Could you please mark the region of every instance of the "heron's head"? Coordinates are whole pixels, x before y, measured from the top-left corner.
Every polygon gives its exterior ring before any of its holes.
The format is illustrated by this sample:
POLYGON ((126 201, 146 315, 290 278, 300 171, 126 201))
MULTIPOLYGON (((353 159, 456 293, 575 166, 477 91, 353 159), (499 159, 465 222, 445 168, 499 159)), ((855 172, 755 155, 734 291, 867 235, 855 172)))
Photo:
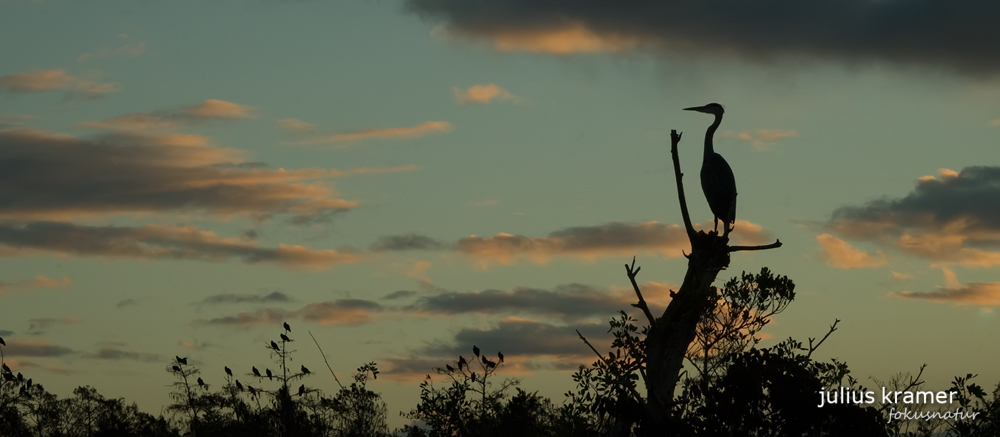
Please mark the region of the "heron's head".
POLYGON ((724 113, 724 110, 721 104, 715 103, 711 103, 704 106, 684 108, 684 110, 698 111, 699 112, 717 115, 720 115, 724 113))

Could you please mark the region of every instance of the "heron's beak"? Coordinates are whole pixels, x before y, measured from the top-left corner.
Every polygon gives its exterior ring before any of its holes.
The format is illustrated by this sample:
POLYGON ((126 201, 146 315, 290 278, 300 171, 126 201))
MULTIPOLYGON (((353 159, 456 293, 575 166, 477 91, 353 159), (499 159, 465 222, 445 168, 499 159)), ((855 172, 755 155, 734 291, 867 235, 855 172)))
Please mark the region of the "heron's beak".
POLYGON ((687 110, 700 112, 705 113, 710 113, 705 106, 700 106, 698 107, 693 107, 685 108, 682 110, 687 110))

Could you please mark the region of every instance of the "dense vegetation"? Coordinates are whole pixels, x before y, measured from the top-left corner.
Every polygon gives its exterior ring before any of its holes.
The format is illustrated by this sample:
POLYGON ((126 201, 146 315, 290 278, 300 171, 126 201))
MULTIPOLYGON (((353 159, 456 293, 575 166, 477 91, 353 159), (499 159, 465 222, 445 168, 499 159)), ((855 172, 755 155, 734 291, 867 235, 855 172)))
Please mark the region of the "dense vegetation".
MULTIPOLYGON (((439 378, 422 382, 419 402, 413 409, 400 413, 412 423, 394 431, 387 426, 387 406, 367 385, 380 374, 374 361, 358 368, 350 383, 331 395, 306 385, 314 373, 303 366, 293 368, 289 326, 266 347, 278 370, 252 368, 254 374, 241 381, 226 367, 224 385, 215 388, 205 383, 198 368, 188 364, 186 358, 176 357, 165 367, 175 378, 167 416, 154 417, 122 399, 107 399, 90 387, 78 387, 71 397, 61 399, 4 362, 0 382, 0 436, 70 437, 75 436, 490 436, 627 436, 662 435, 651 431, 652 420, 643 409, 647 327, 640 327, 625 311, 609 323, 615 339, 609 352, 594 351, 598 359, 571 375, 577 386, 557 402, 520 387, 517 379, 503 378, 504 356, 488 357, 473 346, 469 360, 464 355, 436 370, 439 378)), ((980 413, 975 420, 891 420, 891 405, 844 403, 817 408, 818 391, 845 388, 865 391, 842 361, 819 362, 812 359, 813 352, 836 330, 836 321, 823 339, 804 342, 789 339, 761 349, 759 334, 772 317, 785 310, 794 297, 794 283, 766 270, 732 279, 720 290, 714 310, 701 320, 687 354, 688 365, 669 425, 675 436, 843 436, 888 435, 929 436, 936 432, 959 436, 1000 436, 1000 385, 990 395, 968 375, 954 379, 955 404, 947 407, 980 413)), ((919 390, 921 377, 904 374, 876 384, 898 390, 919 390)))

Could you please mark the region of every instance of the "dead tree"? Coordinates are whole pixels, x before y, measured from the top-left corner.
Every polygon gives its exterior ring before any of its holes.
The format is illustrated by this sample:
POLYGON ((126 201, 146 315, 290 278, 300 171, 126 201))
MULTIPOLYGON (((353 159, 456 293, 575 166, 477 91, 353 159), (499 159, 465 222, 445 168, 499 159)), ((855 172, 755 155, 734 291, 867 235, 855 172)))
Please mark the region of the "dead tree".
POLYGON ((671 152, 678 193, 678 198, 685 228, 691 245, 691 253, 684 256, 688 259, 687 273, 679 290, 671 293, 672 298, 664 313, 656 319, 650 311, 634 278, 640 269, 626 264, 626 270, 638 299, 633 306, 642 310, 650 325, 646 340, 645 384, 647 389, 645 407, 656 428, 662 431, 671 430, 675 411, 674 392, 680 378, 686 353, 695 336, 698 323, 705 315, 714 310, 717 300, 717 291, 712 285, 720 271, 728 267, 731 252, 769 249, 781 247, 780 241, 764 246, 730 246, 728 236, 721 236, 714 232, 694 231, 686 203, 677 148, 682 135, 673 130, 671 134, 671 152))

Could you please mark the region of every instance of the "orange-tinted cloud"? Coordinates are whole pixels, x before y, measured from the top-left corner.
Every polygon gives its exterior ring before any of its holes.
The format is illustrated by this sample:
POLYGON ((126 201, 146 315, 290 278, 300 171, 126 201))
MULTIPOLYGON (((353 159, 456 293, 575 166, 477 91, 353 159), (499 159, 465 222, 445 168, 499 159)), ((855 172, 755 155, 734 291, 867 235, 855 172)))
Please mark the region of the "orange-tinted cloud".
MULTIPOLYGON (((42 275, 37 275, 34 279, 18 281, 13 283, 8 283, 0 281, 0 296, 16 289, 25 290, 29 290, 39 288, 67 288, 72 282, 69 278, 64 276, 61 280, 54 280, 42 275)), ((1 251, 0 256, 3 256, 1 251)))
POLYGON ((484 105, 495 99, 500 100, 509 100, 518 101, 518 98, 506 90, 492 83, 485 85, 475 85, 465 90, 457 88, 452 88, 457 100, 460 104, 467 104, 484 105))
POLYGON ((276 125, 293 133, 302 134, 312 133, 316 131, 316 126, 294 118, 290 118, 286 119, 277 120, 276 125))
MULTIPOLYGON (((651 221, 643 223, 614 222, 603 225, 568 228, 553 232, 546 237, 531 237, 501 233, 488 238, 472 236, 460 239, 457 243, 458 251, 481 261, 484 268, 491 263, 510 265, 522 258, 543 265, 555 256, 569 256, 589 261, 606 256, 630 256, 640 253, 658 252, 667 257, 681 257, 683 251, 690 251, 690 246, 686 232, 680 225, 667 225, 651 221)), ((738 221, 732 237, 735 244, 759 244, 767 238, 762 226, 745 221, 738 221)))
POLYGON ((199 104, 173 109, 142 113, 128 114, 114 117, 100 121, 78 123, 78 127, 135 131, 162 129, 175 126, 196 124, 216 120, 239 119, 252 118, 255 110, 251 107, 216 99, 208 99, 199 104))
POLYGON ((884 247, 891 248, 932 261, 934 266, 959 265, 970 267, 991 267, 1000 265, 1000 173, 1000 167, 983 167, 966 167, 959 172, 947 169, 939 169, 939 176, 924 176, 919 179, 914 191, 902 198, 877 200, 858 207, 843 207, 835 210, 827 228, 847 238, 871 241, 884 247))
POLYGON ((0 87, 4 88, 13 93, 29 93, 53 90, 63 90, 81 94, 87 97, 93 98, 100 97, 107 93, 116 91, 119 86, 115 83, 100 83, 71 76, 61 69, 47 70, 36 70, 0 76, 0 87))
POLYGON ((941 303, 952 303, 958 305, 1000 306, 1000 282, 960 284, 954 272, 948 269, 943 269, 946 282, 946 287, 939 287, 937 291, 929 292, 919 292, 905 291, 897 293, 890 293, 891 296, 909 299, 918 299, 941 303))
POLYGON ((829 266, 843 269, 879 267, 887 264, 887 256, 880 250, 874 255, 854 248, 848 243, 830 234, 823 234, 816 237, 817 241, 821 244, 824 250, 823 258, 829 266))
POLYGON ((564 26, 533 30, 508 30, 491 35, 493 46, 499 51, 518 51, 564 55, 575 53, 620 52, 630 50, 638 46, 640 42, 639 38, 632 36, 610 33, 597 33, 579 23, 575 23, 564 26))
POLYGON ((756 150, 766 150, 777 141, 785 138, 789 138, 798 136, 798 132, 794 130, 770 129, 757 129, 755 130, 744 131, 738 132, 728 131, 722 134, 721 138, 733 138, 750 143, 756 150))
POLYGON ((396 128, 371 129, 342 133, 320 138, 299 142, 293 144, 317 144, 356 141, 378 138, 414 138, 423 136, 429 133, 438 132, 449 132, 454 129, 453 125, 447 122, 439 121, 430 121, 417 125, 408 127, 396 128))
POLYGON ((151 135, 117 134, 94 139, 85 139, 28 129, 0 131, 0 201, 0 218, 55 220, 68 220, 84 215, 105 215, 173 211, 204 211, 219 215, 242 214, 262 218, 277 214, 293 214, 301 220, 324 217, 356 207, 359 202, 337 198, 337 192, 322 180, 348 176, 414 170, 415 166, 400 166, 388 168, 328 169, 270 169, 263 163, 246 162, 246 153, 235 149, 211 147, 203 137, 188 135, 151 135))
POLYGON ((27 340, 23 341, 14 339, 9 339, 4 341, 8 344, 4 349, 4 355, 8 357, 54 357, 67 355, 74 353, 71 349, 62 346, 54 345, 46 341, 38 340, 27 340))

